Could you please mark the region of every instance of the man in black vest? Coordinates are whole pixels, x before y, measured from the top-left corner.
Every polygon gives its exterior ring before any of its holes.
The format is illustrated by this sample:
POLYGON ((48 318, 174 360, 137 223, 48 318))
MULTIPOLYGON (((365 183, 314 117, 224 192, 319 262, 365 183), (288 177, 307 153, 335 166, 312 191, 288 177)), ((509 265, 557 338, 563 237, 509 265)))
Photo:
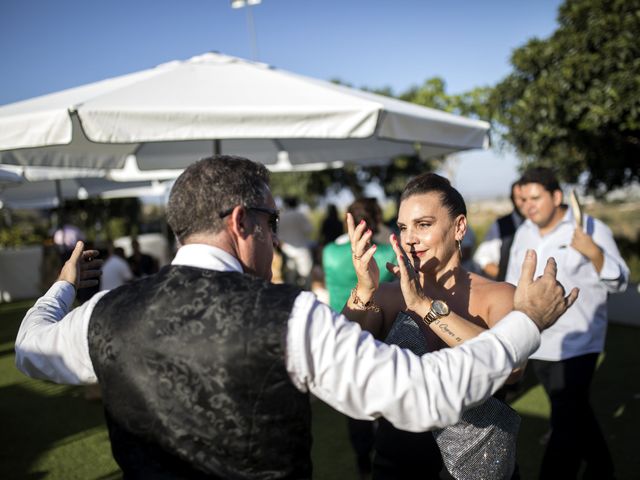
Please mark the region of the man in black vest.
MULTIPOLYGON (((101 292, 83 305, 69 312, 76 289, 94 283, 101 262, 79 242, 57 281, 24 317, 16 342, 16 364, 25 374, 65 384, 100 382, 103 391, 104 407, 114 456, 127 478, 220 478, 229 479, 306 478, 311 477, 309 391, 346 415, 366 419, 384 416, 398 428, 419 432, 458 422, 462 410, 487 398, 538 346, 541 329, 546 328, 575 301, 577 290, 567 295, 555 279, 555 263, 551 260, 544 275, 533 283, 534 253, 527 257, 514 303, 516 309, 495 327, 458 347, 418 357, 410 352, 376 342, 371 335, 315 299, 314 295, 291 286, 270 284, 271 262, 277 239, 278 212, 268 186, 268 173, 264 166, 239 157, 216 156, 192 164, 175 182, 167 207, 168 221, 181 246, 171 264, 155 274, 108 292, 101 292)), ((405 298, 418 291, 402 272, 405 298)), ((452 312, 446 321, 463 321, 452 312)))
POLYGON ((497 219, 489 228, 483 240, 478 246, 474 255, 474 260, 482 269, 485 275, 492 279, 499 281, 504 281, 509 260, 509 252, 517 229, 523 221, 522 206, 523 202, 519 180, 512 184, 510 197, 513 207, 512 212, 497 219))

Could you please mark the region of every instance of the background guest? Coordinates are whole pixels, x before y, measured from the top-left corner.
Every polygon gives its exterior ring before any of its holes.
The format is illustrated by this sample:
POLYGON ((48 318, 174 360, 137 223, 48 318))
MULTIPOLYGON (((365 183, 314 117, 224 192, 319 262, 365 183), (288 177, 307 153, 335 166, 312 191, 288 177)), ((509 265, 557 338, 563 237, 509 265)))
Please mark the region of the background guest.
POLYGON ((131 240, 131 245, 133 253, 127 260, 129 264, 131 271, 135 277, 142 277, 158 272, 158 262, 150 255, 141 252, 140 245, 137 239, 135 238, 131 240))
POLYGON ((320 245, 326 245, 333 241, 344 233, 343 221, 339 218, 337 209, 334 204, 327 204, 326 215, 322 223, 320 231, 320 245))
MULTIPOLYGON (((351 247, 348 234, 344 234, 323 248, 322 263, 325 275, 325 284, 329 294, 330 307, 339 312, 344 307, 352 289, 357 282, 357 276, 353 267, 351 247)), ((350 442, 356 454, 357 469, 361 478, 366 478, 372 472, 371 457, 373 447, 375 426, 374 422, 354 419, 347 416, 350 442)), ((378 227, 380 220, 380 208, 375 198, 363 198, 355 201, 348 207, 348 213, 352 215, 356 224, 364 221, 370 228, 374 237, 378 232, 378 227)), ((388 262, 395 263, 395 254, 387 239, 386 244, 379 244, 374 256, 379 264, 384 265, 388 262)), ((395 281, 395 276, 390 272, 385 269, 380 270, 379 282, 395 281)))
POLYGON ((306 214, 299 210, 298 205, 298 199, 294 197, 286 197, 284 200, 285 207, 281 213, 278 229, 278 237, 280 241, 280 247, 287 260, 286 270, 293 275, 286 279, 288 283, 302 285, 306 285, 313 265, 313 261, 310 246, 313 227, 306 214))
POLYGON ((132 280, 134 276, 125 258, 124 249, 120 247, 116 247, 110 246, 109 250, 109 254, 104 263, 100 280, 100 291, 114 289, 132 280))
POLYGON ((583 461, 586 465, 585 478, 614 479, 614 465, 605 439, 589 402, 590 387, 599 354, 604 347, 607 324, 607 293, 625 291, 630 271, 620 255, 610 229, 603 223, 587 214, 575 219, 573 212, 562 203, 563 195, 554 173, 549 168, 532 168, 524 173, 520 181, 524 213, 527 219, 518 229, 513 240, 506 280, 516 285, 521 271, 520 264, 529 248, 539 253, 536 274, 543 272, 543 258, 551 256, 557 259, 558 268, 557 277, 566 290, 577 287, 581 290, 580 298, 575 307, 567 311, 552 328, 543 333, 540 348, 532 355, 529 363, 543 386, 551 402, 551 431, 540 471, 540 479, 576 479, 583 461))
POLYGON ((512 211, 508 214, 498 218, 495 222, 492 223, 483 240, 478 246, 473 259, 487 277, 500 281, 505 280, 509 257, 510 249, 517 229, 523 221, 524 217, 521 211, 523 203, 519 181, 512 183, 510 197, 513 207, 512 211))

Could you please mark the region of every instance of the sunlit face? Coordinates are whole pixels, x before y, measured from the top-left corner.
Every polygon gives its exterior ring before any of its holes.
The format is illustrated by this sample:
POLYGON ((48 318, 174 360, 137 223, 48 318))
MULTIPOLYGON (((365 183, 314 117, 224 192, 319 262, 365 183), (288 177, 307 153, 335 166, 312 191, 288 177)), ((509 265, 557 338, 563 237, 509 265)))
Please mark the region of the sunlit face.
POLYGON ((562 195, 560 191, 549 192, 541 184, 535 183, 528 183, 521 186, 521 194, 523 201, 523 212, 525 216, 533 222, 540 228, 544 229, 550 225, 558 214, 558 210, 562 201, 562 195))
MULTIPOLYGON (((270 281, 272 277, 272 262, 275 248, 279 242, 277 235, 273 230, 270 221, 271 215, 265 211, 253 210, 248 209, 247 213, 253 229, 248 238, 246 251, 243 252, 243 263, 247 272, 270 281)), ((254 206, 271 210, 276 210, 275 202, 269 190, 265 196, 264 204, 254 206)))
POLYGON ((456 240, 463 238, 466 230, 466 222, 462 214, 457 219, 452 218, 447 208, 442 204, 439 193, 435 192, 413 195, 402 201, 399 208, 397 224, 400 232, 400 243, 417 270, 438 270, 443 268, 458 259, 458 250, 456 240))

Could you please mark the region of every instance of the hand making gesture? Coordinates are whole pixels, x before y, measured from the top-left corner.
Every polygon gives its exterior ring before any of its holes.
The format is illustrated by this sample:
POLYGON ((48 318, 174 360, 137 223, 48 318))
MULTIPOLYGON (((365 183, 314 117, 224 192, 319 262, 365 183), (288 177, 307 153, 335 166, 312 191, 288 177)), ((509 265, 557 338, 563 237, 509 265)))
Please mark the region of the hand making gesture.
POLYGON ((77 289, 94 286, 98 285, 103 260, 97 259, 100 251, 92 250, 83 251, 84 245, 83 241, 78 241, 70 257, 65 263, 59 275, 58 280, 66 281, 72 284, 77 289))
POLYGON ((551 326, 577 299, 579 292, 578 288, 573 288, 569 294, 565 296, 565 291, 562 285, 556 280, 557 272, 557 266, 555 261, 551 256, 547 261, 543 274, 534 281, 534 273, 536 269, 537 259, 535 250, 528 250, 523 262, 521 274, 514 296, 514 309, 524 312, 531 318, 541 331, 551 326))
POLYGON ((364 220, 356 226, 352 215, 347 212, 347 223, 348 233, 351 245, 352 259, 356 274, 358 278, 358 293, 370 296, 377 290, 379 283, 379 268, 376 261, 373 257, 376 250, 376 245, 371 242, 373 233, 364 220))

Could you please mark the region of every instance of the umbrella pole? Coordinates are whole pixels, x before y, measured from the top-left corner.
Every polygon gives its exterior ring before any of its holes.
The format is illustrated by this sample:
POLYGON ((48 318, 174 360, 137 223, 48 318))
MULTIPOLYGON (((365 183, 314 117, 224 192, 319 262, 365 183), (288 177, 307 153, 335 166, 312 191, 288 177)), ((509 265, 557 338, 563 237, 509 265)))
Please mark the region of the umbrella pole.
POLYGON ((58 213, 57 218, 58 228, 63 228, 63 218, 62 220, 63 212, 63 199, 61 185, 61 180, 57 179, 53 182, 55 183, 56 197, 58 201, 58 213))
POLYGON ((215 155, 219 155, 221 152, 221 142, 219 139, 215 139, 214 141, 213 139, 213 154, 215 155))

